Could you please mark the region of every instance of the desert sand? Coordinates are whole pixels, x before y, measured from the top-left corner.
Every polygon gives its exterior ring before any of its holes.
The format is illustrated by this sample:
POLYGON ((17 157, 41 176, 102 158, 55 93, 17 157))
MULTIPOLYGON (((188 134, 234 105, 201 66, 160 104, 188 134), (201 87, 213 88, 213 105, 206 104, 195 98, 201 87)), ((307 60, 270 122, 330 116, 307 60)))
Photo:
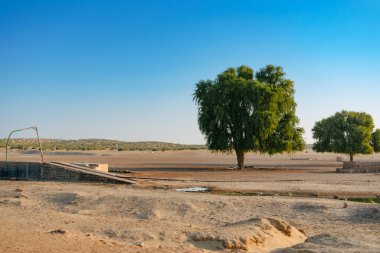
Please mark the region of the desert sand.
MULTIPOLYGON (((344 201, 346 197, 355 196, 375 197, 380 194, 380 174, 338 174, 333 171, 342 164, 336 161, 337 154, 317 154, 311 151, 286 155, 267 156, 250 153, 246 159, 246 165, 251 167, 241 171, 233 170, 236 158, 232 155, 213 154, 207 151, 123 152, 98 151, 73 153, 69 155, 47 153, 45 158, 49 161, 109 163, 115 171, 132 171, 121 175, 137 180, 137 185, 122 185, 87 183, 21 181, 0 181, 0 252, 7 252, 380 252, 380 205, 344 201), (175 190, 188 187, 208 187, 210 192, 179 192, 175 190)), ((21 161, 38 161, 38 154, 28 154, 12 151, 9 159, 21 161)), ((374 155, 356 157, 360 160, 375 160, 379 158, 374 155)))

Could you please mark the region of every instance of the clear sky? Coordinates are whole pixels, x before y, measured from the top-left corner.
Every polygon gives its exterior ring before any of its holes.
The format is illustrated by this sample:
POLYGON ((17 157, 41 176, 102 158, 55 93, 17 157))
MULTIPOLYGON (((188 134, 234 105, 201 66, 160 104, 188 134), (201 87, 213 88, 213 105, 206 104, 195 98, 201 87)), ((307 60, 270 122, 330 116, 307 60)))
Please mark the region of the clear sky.
MULTIPOLYGON (((104 138, 131 141, 153 140, 180 143, 205 143, 197 124, 197 109, 192 100, 195 84, 201 79, 214 79, 216 75, 230 66, 248 65, 257 70, 267 64, 281 65, 290 79, 295 80, 297 111, 308 143, 312 142, 311 129, 316 121, 343 109, 368 112, 374 117, 376 126, 380 128, 380 1, 359 0, 271 1, 208 0, 190 1, 182 0, 168 1, 56 0, 37 1, 0 0, 0 137, 4 138, 13 129, 36 125, 40 128, 42 137, 71 139, 86 138, 104 138)), ((33 132, 15 135, 21 137, 33 137, 33 132)))

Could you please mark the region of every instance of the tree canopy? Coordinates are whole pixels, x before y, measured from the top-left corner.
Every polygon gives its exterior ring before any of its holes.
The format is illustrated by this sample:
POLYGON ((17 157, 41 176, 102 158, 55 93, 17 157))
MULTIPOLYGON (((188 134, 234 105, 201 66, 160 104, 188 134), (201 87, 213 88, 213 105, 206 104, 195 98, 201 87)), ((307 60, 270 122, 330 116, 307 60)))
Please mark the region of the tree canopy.
POLYGON ((371 145, 376 153, 379 152, 380 152, 380 129, 376 129, 372 134, 371 139, 371 145))
POLYGON ((312 149, 318 152, 329 152, 344 153, 350 155, 350 161, 352 161, 355 154, 369 154, 373 152, 373 147, 369 144, 374 126, 372 116, 363 112, 341 111, 334 115, 317 122, 312 130, 313 132, 313 137, 316 141, 312 149))
POLYGON ((216 151, 227 152, 236 151, 239 169, 244 168, 244 154, 249 151, 273 154, 298 150, 303 150, 304 142, 302 138, 303 129, 298 127, 298 119, 295 114, 296 106, 294 99, 293 81, 285 78, 285 73, 281 67, 269 65, 259 70, 256 75, 251 67, 241 66, 237 68, 230 68, 219 74, 215 80, 202 80, 197 83, 194 95, 194 99, 198 107, 198 121, 201 132, 205 135, 208 148, 216 151))

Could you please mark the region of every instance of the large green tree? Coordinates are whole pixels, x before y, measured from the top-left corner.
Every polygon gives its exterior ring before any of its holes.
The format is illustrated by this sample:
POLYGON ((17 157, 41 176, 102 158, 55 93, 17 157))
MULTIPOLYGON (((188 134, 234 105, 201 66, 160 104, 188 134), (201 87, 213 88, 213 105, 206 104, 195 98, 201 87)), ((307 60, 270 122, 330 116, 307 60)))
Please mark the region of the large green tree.
POLYGON ((380 129, 376 129, 372 134, 371 139, 371 145, 376 153, 379 152, 380 152, 380 129))
POLYGON ((369 154, 373 152, 373 149, 370 144, 371 135, 374 127, 372 116, 363 112, 341 111, 334 115, 317 122, 312 130, 313 132, 313 137, 316 141, 312 149, 318 152, 332 152, 349 154, 351 163, 352 162, 355 154, 369 154))
POLYGON ((227 152, 236 151, 239 170, 244 168, 244 157, 246 152, 250 151, 273 154, 275 153, 290 152, 303 149, 304 143, 302 137, 303 129, 298 127, 298 119, 295 114, 296 104, 294 100, 294 94, 293 81, 285 78, 285 74, 281 67, 269 65, 259 70, 256 74, 251 68, 246 66, 241 66, 237 68, 230 68, 218 75, 215 80, 203 80, 197 83, 194 95, 194 99, 198 107, 198 121, 201 132, 205 135, 208 148, 215 151, 227 152))

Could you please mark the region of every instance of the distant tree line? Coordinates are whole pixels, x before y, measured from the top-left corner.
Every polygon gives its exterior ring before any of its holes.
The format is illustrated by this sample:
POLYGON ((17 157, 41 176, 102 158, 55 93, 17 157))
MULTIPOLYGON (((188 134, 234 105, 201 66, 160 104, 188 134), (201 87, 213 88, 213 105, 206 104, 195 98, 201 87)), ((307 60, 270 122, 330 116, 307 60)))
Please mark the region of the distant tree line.
MULTIPOLYGON (((190 145, 178 144, 162 142, 128 142, 112 140, 96 139, 67 140, 51 139, 42 139, 42 146, 44 150, 52 150, 50 151, 59 150, 80 150, 84 151, 89 150, 104 150, 127 151, 144 151, 148 150, 155 151, 178 150, 197 150, 207 148, 203 145, 190 145)), ((8 145, 10 149, 28 150, 29 149, 38 149, 38 144, 36 139, 11 139, 8 145)), ((5 148, 6 143, 6 139, 0 139, 0 147, 5 148)))

